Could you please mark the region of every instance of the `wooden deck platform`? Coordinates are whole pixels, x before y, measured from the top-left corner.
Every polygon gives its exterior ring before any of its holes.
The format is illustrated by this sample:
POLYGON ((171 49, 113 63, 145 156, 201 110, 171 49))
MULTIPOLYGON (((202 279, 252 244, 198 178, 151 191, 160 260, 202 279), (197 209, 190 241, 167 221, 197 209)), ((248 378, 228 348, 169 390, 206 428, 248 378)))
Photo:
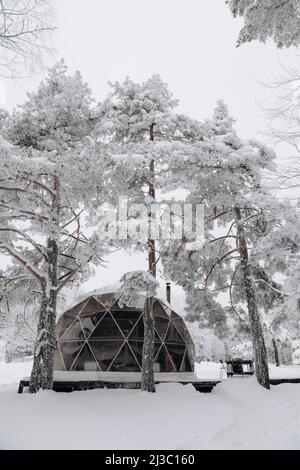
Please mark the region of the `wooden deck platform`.
POLYGON ((300 378, 280 378, 272 379, 271 377, 270 382, 270 384, 273 385, 278 385, 282 384, 287 383, 299 384, 300 382, 300 378))
MULTIPOLYGON (((53 390, 57 392, 69 392, 102 388, 108 388, 115 389, 119 388, 138 389, 141 387, 141 372, 55 372, 54 377, 53 390)), ((155 384, 166 383, 179 383, 184 385, 188 384, 192 384, 197 391, 204 393, 210 393, 212 390, 222 380, 210 379, 202 379, 193 373, 155 373, 155 384)), ((24 388, 29 387, 29 378, 23 378, 20 382, 18 393, 22 393, 24 388)))
MULTIPOLYGON (((300 378, 290 378, 286 377, 280 378, 274 378, 270 377, 270 384, 273 385, 277 385, 289 383, 294 384, 299 384, 300 382, 300 378)), ((254 375, 252 374, 236 374, 232 375, 228 375, 228 378, 231 379, 247 378, 251 375, 254 375)))

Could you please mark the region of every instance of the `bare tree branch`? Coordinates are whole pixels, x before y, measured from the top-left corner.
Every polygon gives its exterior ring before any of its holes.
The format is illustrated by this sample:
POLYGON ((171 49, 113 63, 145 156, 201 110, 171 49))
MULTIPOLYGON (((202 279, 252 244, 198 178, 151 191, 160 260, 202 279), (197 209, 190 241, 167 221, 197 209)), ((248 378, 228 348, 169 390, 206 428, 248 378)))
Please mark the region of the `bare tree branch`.
POLYGON ((56 29, 53 24, 54 20, 54 10, 52 0, 0 0, 0 76, 5 77, 13 77, 20 76, 20 72, 24 69, 30 68, 34 65, 41 65, 44 57, 52 51, 48 44, 51 34, 56 29))

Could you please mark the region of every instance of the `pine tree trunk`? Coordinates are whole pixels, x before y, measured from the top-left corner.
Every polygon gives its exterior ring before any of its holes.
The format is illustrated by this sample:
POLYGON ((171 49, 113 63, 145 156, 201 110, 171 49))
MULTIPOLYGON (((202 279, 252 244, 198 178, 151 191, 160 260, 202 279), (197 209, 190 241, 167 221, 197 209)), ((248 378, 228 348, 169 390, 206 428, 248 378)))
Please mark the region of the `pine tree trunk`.
POLYGON ((254 284, 252 279, 247 243, 244 230, 240 208, 235 208, 234 210, 237 227, 238 239, 238 247, 241 260, 243 275, 244 285, 250 322, 252 336, 255 365, 255 370, 258 382, 265 388, 270 389, 270 385, 268 365, 267 354, 263 333, 263 331, 257 304, 254 284))
MULTIPOLYGON (((156 279, 156 245, 155 240, 149 239, 148 242, 148 253, 149 267, 149 271, 156 279)), ((150 197, 151 197, 154 201, 156 196, 155 189, 154 181, 155 173, 155 162, 153 159, 150 163, 150 174, 149 191, 148 193, 150 197)), ((153 123, 150 127, 150 141, 153 142, 154 140, 154 129, 155 125, 153 123)), ((149 221, 151 225, 151 212, 149 215, 149 221)))
POLYGON ((153 298, 146 298, 144 310, 144 342, 143 347, 142 370, 142 375, 141 390, 154 393, 155 391, 154 364, 154 344, 155 338, 154 327, 153 304, 153 298))
POLYGON ((29 388, 30 393, 35 393, 42 389, 50 390, 53 386, 53 376, 54 356, 56 348, 56 338, 55 334, 57 303, 58 271, 58 262, 59 250, 57 241, 59 224, 60 204, 60 183, 58 178, 54 175, 51 221, 50 227, 52 231, 52 235, 47 244, 47 278, 42 283, 42 295, 36 342, 34 350, 34 359, 29 388))
MULTIPOLYGON (((143 347, 142 370, 142 375, 141 390, 154 393, 155 392, 154 365, 154 345, 155 337, 154 326, 153 303, 153 298, 146 298, 144 310, 144 342, 143 347)), ((149 271, 156 279, 156 245, 155 240, 148 239, 148 253, 149 271)), ((150 169, 149 196, 154 200, 156 195, 155 192, 154 180, 155 168, 155 163, 153 159, 150 164, 150 169)), ((150 141, 154 142, 154 130, 155 124, 150 125, 150 141)), ((152 214, 149 213, 149 226, 151 223, 152 214)))
POLYGON ((55 329, 56 323, 56 310, 57 294, 56 289, 51 289, 50 292, 45 282, 42 288, 42 296, 39 319, 37 333, 37 339, 35 345, 33 367, 30 379, 29 393, 36 393, 41 389, 51 390, 53 386, 53 373, 54 355, 56 347, 55 329))
POLYGON ((275 361, 276 366, 279 367, 280 365, 279 355, 276 339, 274 338, 272 338, 272 343, 274 351, 274 355, 275 361))

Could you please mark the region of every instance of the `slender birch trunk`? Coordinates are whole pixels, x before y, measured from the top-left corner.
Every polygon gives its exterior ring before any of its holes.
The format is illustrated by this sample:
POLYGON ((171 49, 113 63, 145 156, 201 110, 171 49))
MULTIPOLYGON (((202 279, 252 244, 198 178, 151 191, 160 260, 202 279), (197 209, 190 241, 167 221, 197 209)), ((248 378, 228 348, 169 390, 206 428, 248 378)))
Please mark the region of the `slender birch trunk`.
POLYGON ((279 367, 280 365, 279 355, 276 339, 274 338, 272 338, 272 342, 274 353, 274 357, 276 366, 279 367))
POLYGON ((287 341, 281 343, 281 349, 282 363, 285 365, 292 365, 293 362, 292 357, 292 352, 291 345, 289 340, 285 340, 287 341))
POLYGON ((251 268, 249 262, 249 256, 246 238, 240 209, 236 207, 234 210, 237 227, 238 241, 238 247, 241 260, 243 275, 244 285, 246 296, 252 336, 255 365, 255 370, 258 382, 265 388, 270 389, 270 385, 268 365, 267 355, 262 326, 256 300, 255 288, 251 273, 251 268))
POLYGON ((152 296, 145 299, 144 314, 144 343, 143 347, 142 370, 142 375, 141 390, 154 393, 156 391, 155 387, 154 368, 153 370, 154 362, 154 342, 155 340, 154 327, 153 303, 154 303, 152 296))
POLYGON ((288 365, 292 365, 293 363, 292 347, 290 342, 291 341, 287 340, 286 343, 288 358, 288 365))

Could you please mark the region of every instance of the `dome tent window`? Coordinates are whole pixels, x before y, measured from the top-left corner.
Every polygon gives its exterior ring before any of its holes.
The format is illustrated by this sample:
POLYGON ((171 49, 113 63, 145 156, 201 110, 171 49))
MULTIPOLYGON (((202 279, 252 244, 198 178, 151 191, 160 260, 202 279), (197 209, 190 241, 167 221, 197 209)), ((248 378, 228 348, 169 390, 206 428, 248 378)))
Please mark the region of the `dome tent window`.
MULTIPOLYGON (((54 370, 59 371, 141 372, 144 331, 143 318, 143 307, 145 298, 141 296, 139 309, 126 306, 121 307, 117 304, 120 293, 89 295, 84 301, 65 312, 57 323, 57 346, 54 370)), ((154 306, 155 332, 155 351, 154 368, 156 372, 192 372, 194 368, 194 345, 192 339, 182 318, 160 299, 156 299, 154 306)))

